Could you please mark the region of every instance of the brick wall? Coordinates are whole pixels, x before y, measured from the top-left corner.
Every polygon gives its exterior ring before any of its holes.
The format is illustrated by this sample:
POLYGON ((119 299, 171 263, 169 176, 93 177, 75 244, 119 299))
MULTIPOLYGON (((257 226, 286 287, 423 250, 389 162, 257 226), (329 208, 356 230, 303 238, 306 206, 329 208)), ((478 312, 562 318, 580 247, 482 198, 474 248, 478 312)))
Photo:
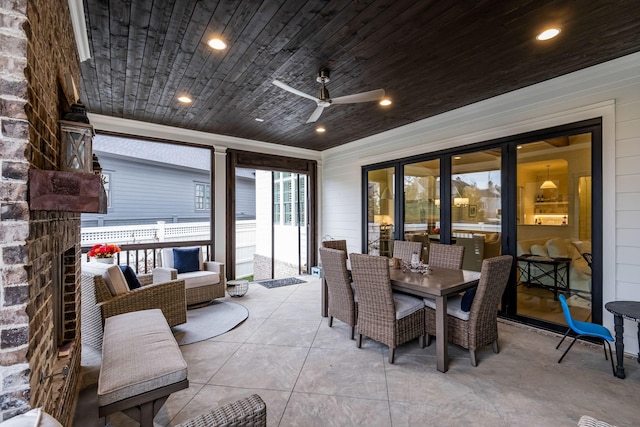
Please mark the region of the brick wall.
POLYGON ((9 418, 33 407, 42 406, 65 425, 70 425, 80 362, 79 323, 79 268, 80 264, 79 231, 79 215, 61 212, 30 211, 28 203, 28 168, 56 170, 60 161, 58 121, 68 108, 71 100, 64 90, 65 74, 70 73, 78 83, 80 73, 67 2, 63 0, 0 0, 0 309, 0 420, 9 418), (52 265, 60 259, 64 260, 63 280, 64 338, 70 349, 70 355, 60 359, 54 342, 52 265), (64 364, 70 367, 70 375, 65 379, 57 375, 41 381, 41 377, 60 372, 64 364))

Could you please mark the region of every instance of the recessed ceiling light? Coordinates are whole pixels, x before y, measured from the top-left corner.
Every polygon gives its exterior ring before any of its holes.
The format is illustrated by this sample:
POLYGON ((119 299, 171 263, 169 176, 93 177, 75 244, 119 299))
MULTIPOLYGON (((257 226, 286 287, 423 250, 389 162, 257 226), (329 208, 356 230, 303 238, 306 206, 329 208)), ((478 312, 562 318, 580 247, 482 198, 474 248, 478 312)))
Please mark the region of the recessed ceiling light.
POLYGON ((458 160, 461 159, 461 156, 456 156, 455 155, 454 160, 458 160))
POLYGON ((521 144, 520 146, 519 144, 517 147, 518 150, 522 148, 521 144))
POLYGON ((212 38, 207 42, 209 46, 213 49, 217 50, 221 50, 226 49, 227 45, 222 39, 218 38, 212 38))
POLYGON ((561 30, 557 28, 550 28, 545 30, 536 36, 536 39, 542 41, 551 39, 555 37, 559 34, 561 30))
POLYGON ((388 98, 384 98, 380 100, 379 103, 382 106, 388 106, 392 104, 392 101, 388 98))
POLYGON ((190 97, 186 96, 180 96, 177 98, 179 102, 183 103, 188 104, 192 102, 192 99, 190 97))
POLYGON ((264 122, 264 119, 260 118, 255 118, 255 121, 260 122, 264 122))
POLYGON ((317 133, 322 133, 326 132, 326 130, 324 126, 320 125, 321 126, 317 126, 315 130, 316 130, 317 133))

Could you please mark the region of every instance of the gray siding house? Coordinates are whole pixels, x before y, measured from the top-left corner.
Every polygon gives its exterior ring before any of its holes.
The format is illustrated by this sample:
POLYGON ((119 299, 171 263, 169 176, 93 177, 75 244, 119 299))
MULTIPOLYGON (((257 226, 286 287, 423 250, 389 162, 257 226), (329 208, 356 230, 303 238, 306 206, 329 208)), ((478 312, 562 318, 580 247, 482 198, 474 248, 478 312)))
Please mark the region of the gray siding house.
MULTIPOLYGON (((169 223, 200 222, 209 222, 211 209, 210 190, 210 151, 207 149, 97 134, 93 142, 93 152, 97 155, 102 168, 108 200, 108 214, 81 214, 81 227, 88 227, 151 224, 161 221, 169 223)), ((255 172, 246 170, 238 170, 237 217, 244 220, 255 219, 255 172)))

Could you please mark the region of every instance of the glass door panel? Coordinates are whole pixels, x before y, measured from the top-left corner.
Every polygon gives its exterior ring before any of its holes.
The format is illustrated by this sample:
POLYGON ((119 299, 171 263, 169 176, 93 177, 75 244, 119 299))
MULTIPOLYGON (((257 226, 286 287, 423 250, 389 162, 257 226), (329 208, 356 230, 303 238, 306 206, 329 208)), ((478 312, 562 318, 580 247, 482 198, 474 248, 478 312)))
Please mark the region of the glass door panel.
POLYGON ((367 253, 374 255, 391 256, 393 252, 394 228, 395 219, 394 196, 395 169, 392 167, 368 171, 367 182, 367 253))
POLYGON ((426 161, 404 165, 404 240, 411 241, 418 241, 423 244, 422 259, 424 263, 428 263, 428 250, 430 234, 432 239, 439 237, 440 219, 440 159, 426 161))
POLYGON ((501 251, 502 198, 501 179, 501 148, 457 155, 452 157, 451 196, 451 220, 452 242, 465 247, 463 263, 463 269, 480 271, 483 259, 500 255, 501 251))
POLYGON ((255 170, 256 215, 255 250, 253 258, 255 280, 286 278, 307 272, 308 258, 307 248, 308 236, 308 224, 307 175, 275 171, 255 170))
POLYGON ((307 264, 306 250, 307 246, 306 204, 306 175, 286 172, 273 172, 274 215, 273 222, 273 279, 290 277, 306 272, 307 264))
POLYGON ((589 322, 592 318, 591 259, 583 254, 591 254, 591 134, 587 133, 518 145, 517 162, 518 217, 517 222, 517 314, 523 316, 559 324, 566 324, 558 298, 559 293, 566 295, 573 318, 589 322))

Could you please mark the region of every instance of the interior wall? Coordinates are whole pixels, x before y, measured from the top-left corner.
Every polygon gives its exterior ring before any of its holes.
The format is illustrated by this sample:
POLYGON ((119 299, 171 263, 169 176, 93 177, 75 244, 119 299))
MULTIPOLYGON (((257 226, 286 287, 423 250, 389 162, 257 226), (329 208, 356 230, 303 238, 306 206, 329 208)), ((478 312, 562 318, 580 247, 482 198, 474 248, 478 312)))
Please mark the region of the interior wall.
MULTIPOLYGON (((361 166, 469 144, 599 117, 603 118, 603 254, 603 301, 628 299, 640 301, 640 226, 636 219, 640 213, 640 54, 634 54, 622 58, 477 103, 390 131, 323 152, 323 170, 322 231, 336 239, 347 239, 350 250, 360 251, 362 246, 361 221, 361 166)), ((627 322, 625 326, 625 352, 638 353, 637 325, 627 322)), ((603 308, 605 325, 613 331, 613 317, 603 308)))

